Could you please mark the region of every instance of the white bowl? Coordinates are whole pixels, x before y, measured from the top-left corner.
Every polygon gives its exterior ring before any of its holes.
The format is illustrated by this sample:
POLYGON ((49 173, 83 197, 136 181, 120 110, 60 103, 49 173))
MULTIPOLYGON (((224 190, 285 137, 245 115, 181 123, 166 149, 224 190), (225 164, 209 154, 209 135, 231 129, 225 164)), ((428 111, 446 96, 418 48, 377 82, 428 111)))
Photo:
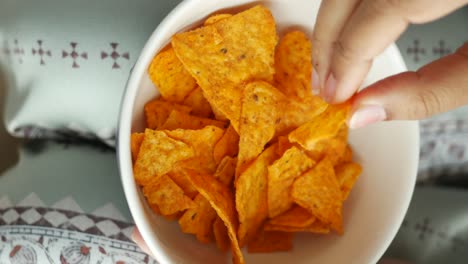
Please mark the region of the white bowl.
MULTIPOLYGON (((246 254, 246 263, 360 263, 375 263, 382 255, 396 234, 408 207, 414 187, 418 163, 419 143, 418 127, 416 122, 389 122, 350 132, 350 141, 355 150, 355 159, 362 164, 364 171, 344 207, 344 235, 315 236, 310 234, 296 235, 293 251, 285 253, 259 254, 246 254)), ((145 46, 129 80, 122 104, 119 129, 118 146, 119 163, 124 190, 134 219, 150 249, 160 263, 230 263, 230 256, 218 252, 214 245, 205 245, 198 242, 193 236, 182 233, 176 222, 170 222, 152 213, 133 178, 130 150, 130 133, 143 130, 143 107, 146 102, 156 96, 157 92, 147 74, 147 68, 154 55, 169 42, 171 36, 200 22, 210 14, 223 9, 254 4, 249 0, 219 0, 215 1, 197 0, 186 0, 175 8, 158 27, 145 46)), ((319 1, 301 0, 272 0, 261 2, 269 7, 275 17, 279 32, 291 26, 299 26, 311 33, 319 6, 319 1)), ((392 45, 376 59, 365 84, 405 70, 405 65, 396 46, 392 45)))

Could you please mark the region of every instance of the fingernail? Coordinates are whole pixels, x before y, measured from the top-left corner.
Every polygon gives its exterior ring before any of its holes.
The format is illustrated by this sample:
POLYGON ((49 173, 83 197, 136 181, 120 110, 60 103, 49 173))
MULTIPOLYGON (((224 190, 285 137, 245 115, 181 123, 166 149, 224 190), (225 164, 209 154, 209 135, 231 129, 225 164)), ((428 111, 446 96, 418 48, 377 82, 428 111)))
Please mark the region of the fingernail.
POLYGON ((376 105, 365 105, 367 106, 362 106, 359 108, 353 113, 349 122, 349 127, 352 129, 360 128, 368 125, 374 123, 386 120, 387 116, 385 109, 383 107, 376 105))
POLYGON ((312 71, 312 91, 313 95, 318 95, 320 92, 320 83, 319 76, 317 72, 313 66, 312 71))
POLYGON ((325 84, 324 90, 324 94, 323 95, 326 102, 331 103, 333 100, 335 95, 336 87, 337 83, 335 78, 334 78, 333 74, 330 74, 325 84))

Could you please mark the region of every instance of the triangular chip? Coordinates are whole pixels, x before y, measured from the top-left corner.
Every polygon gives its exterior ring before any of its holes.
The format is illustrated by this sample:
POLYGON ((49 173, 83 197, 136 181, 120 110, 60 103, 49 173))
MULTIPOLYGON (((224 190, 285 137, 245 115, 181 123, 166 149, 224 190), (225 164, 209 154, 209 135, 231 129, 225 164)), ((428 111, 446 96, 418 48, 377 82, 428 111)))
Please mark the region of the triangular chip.
POLYGON ((276 153, 276 149, 277 145, 272 145, 263 152, 239 177, 236 183, 236 207, 238 214, 240 224, 238 234, 238 236, 241 247, 248 243, 257 233, 262 224, 268 215, 268 202, 267 197, 268 175, 268 166, 277 158, 276 153))
POLYGON ((226 156, 230 156, 232 157, 237 156, 239 147, 239 136, 231 124, 226 130, 223 136, 216 144, 213 155, 214 155, 215 162, 218 163, 226 156))
POLYGON ((196 87, 196 81, 184 67, 176 55, 173 48, 169 47, 156 55, 150 65, 148 71, 150 78, 157 87, 163 98, 172 102, 182 102, 187 95, 196 87))
POLYGON ((190 113, 193 115, 201 117, 209 118, 212 114, 211 106, 204 96, 201 88, 199 87, 198 87, 194 90, 184 99, 183 104, 190 107, 192 109, 190 113))
POLYGON ((227 186, 230 186, 235 175, 235 170, 237 159, 229 156, 225 156, 225 157, 219 164, 214 175, 214 177, 222 183, 227 186))
POLYGON ((172 138, 162 131, 157 131, 146 129, 144 139, 141 145, 138 157, 134 166, 134 177, 138 184, 144 185, 154 178, 154 177, 161 176, 169 172, 177 162, 194 157, 195 153, 193 148, 189 145, 181 141, 172 138))
POLYGON ((212 241, 213 233, 212 225, 217 216, 216 213, 208 201, 201 195, 199 194, 195 197, 194 202, 195 206, 185 212, 179 220, 179 224, 181 228, 184 233, 193 234, 197 237, 197 240, 203 243, 209 243, 212 241))
POLYGON ((186 174, 180 166, 176 165, 174 169, 168 173, 168 176, 184 191, 185 195, 186 195, 192 199, 199 193, 191 183, 186 174))
POLYGON ((314 166, 316 162, 307 156, 306 152, 294 146, 287 150, 280 159, 276 160, 272 165, 268 167, 268 203, 269 217, 272 218, 281 214, 290 209, 293 204, 293 200, 291 196, 291 188, 295 179, 314 166))
POLYGON ((337 164, 346 163, 351 162, 353 159, 353 152, 352 147, 348 144, 347 144, 344 152, 342 156, 337 162, 337 164))
POLYGON ((294 227, 306 227, 312 224, 316 219, 316 218, 305 209, 301 207, 296 205, 289 210, 280 215, 276 216, 276 217, 269 220, 268 223, 274 225, 294 227))
POLYGON ((224 252, 228 250, 230 246, 230 242, 229 237, 226 226, 225 225, 221 218, 217 217, 213 225, 213 231, 216 243, 219 249, 224 252))
POLYGON ((183 168, 194 168, 198 170, 205 170, 211 173, 214 173, 218 165, 214 162, 213 151, 215 145, 224 134, 224 130, 214 126, 207 126, 202 129, 196 130, 189 130, 179 129, 168 131, 163 131, 170 137, 183 142, 193 147, 194 151, 195 151, 194 155, 191 159, 179 164, 177 164, 183 168))
POLYGON ((163 130, 186 129, 193 129, 191 130, 201 129, 207 126, 215 126, 220 128, 224 128, 227 124, 226 122, 195 116, 189 114, 178 110, 172 110, 165 123, 158 129, 163 130))
POLYGON ((328 106, 327 110, 315 118, 311 121, 299 127, 295 130, 289 134, 289 141, 294 143, 295 142, 299 144, 304 148, 308 150, 313 150, 316 144, 320 141, 325 139, 329 139, 335 137, 342 126, 345 122, 350 108, 350 103, 345 103, 340 105, 332 105, 328 106))
POLYGON ((347 163, 341 164, 335 167, 335 172, 338 182, 340 185, 343 196, 343 200, 346 200, 349 194, 355 183, 362 171, 362 167, 358 164, 353 162, 351 162, 347 163))
POLYGON ((172 39, 172 44, 178 57, 196 80, 203 90, 206 97, 213 107, 219 109, 231 122, 234 127, 238 132, 241 107, 242 84, 250 80, 272 80, 274 71, 274 52, 277 41, 275 24, 272 14, 266 7, 256 6, 245 11, 219 21, 213 24, 187 32, 176 34, 172 39))
POLYGON ((144 133, 132 133, 131 136, 131 148, 132 160, 134 163, 137 159, 138 154, 142 143, 144 138, 144 133))
POLYGON ((245 263, 237 238, 238 220, 236 216, 236 213, 234 201, 234 196, 231 190, 213 177, 209 175, 192 171, 188 171, 188 175, 192 183, 199 192, 204 197, 208 200, 213 208, 224 223, 227 228, 229 237, 231 241, 231 248, 233 255, 233 264, 240 264, 245 263))
POLYGON ((166 175, 162 175, 153 179, 153 180, 143 187, 143 192, 149 204, 154 204, 158 207, 161 214, 166 215, 172 215, 178 212, 185 210, 189 208, 193 208, 195 205, 191 199, 185 195, 183 190, 178 186, 166 175))
POLYGON ((315 166, 315 167, 308 171, 294 182, 292 190, 292 197, 297 204, 306 209, 315 216, 322 222, 329 225, 339 233, 342 233, 342 205, 343 203, 341 190, 335 175, 333 167, 329 160, 324 159, 315 166))
POLYGON ((160 96, 159 98, 152 100, 145 104, 144 110, 145 114, 146 127, 152 129, 157 129, 161 127, 166 121, 172 110, 177 110, 185 113, 189 113, 192 109, 190 107, 169 102, 163 100, 160 96))
POLYGON ((293 244, 293 233, 273 231, 262 231, 255 239, 249 243, 248 248, 248 253, 267 253, 284 251, 288 251, 292 250, 293 244))
POLYGON ((265 146, 275 135, 276 126, 281 120, 280 116, 285 110, 288 99, 278 90, 266 82, 260 81, 247 84, 245 88, 242 103, 242 109, 240 130, 239 151, 238 158, 237 175, 243 172, 250 162, 256 158, 263 150, 265 146))
POLYGON ((204 23, 205 26, 214 24, 215 23, 224 19, 228 18, 232 16, 231 14, 216 14, 207 18, 204 23))
POLYGON ((299 98, 303 98, 312 95, 311 85, 312 81, 312 46, 310 41, 303 32, 295 30, 287 33, 280 41, 276 50, 275 57, 275 81, 279 84, 278 88, 287 95, 299 98))

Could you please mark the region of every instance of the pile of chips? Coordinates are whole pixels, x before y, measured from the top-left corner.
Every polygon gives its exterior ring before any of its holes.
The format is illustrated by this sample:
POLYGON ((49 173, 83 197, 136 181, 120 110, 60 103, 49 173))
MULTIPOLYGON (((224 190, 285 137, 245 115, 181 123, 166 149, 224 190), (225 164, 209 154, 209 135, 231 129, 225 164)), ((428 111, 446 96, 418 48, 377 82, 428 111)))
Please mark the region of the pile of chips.
POLYGON ((171 44, 155 56, 147 72, 162 96, 145 104, 146 130, 142 133, 132 133, 131 144, 135 180, 140 185, 150 207, 157 213, 180 224, 182 232, 195 235, 201 243, 215 242, 221 251, 232 250, 234 263, 244 263, 241 248, 247 246, 249 252, 258 253, 291 250, 294 232, 307 232, 317 234, 342 233, 342 206, 361 171, 360 165, 352 162, 352 151, 347 142, 348 130, 345 123, 350 104, 329 105, 312 94, 311 79, 311 43, 303 32, 295 30, 287 32, 279 42, 274 19, 270 11, 261 5, 234 15, 220 14, 208 18, 202 27, 174 35, 171 44))

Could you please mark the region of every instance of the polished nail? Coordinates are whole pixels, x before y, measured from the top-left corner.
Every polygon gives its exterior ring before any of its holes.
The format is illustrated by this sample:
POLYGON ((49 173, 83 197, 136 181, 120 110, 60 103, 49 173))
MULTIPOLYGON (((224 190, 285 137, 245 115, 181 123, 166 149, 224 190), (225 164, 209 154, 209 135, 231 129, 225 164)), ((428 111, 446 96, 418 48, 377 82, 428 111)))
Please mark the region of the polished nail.
POLYGON ((319 76, 315 68, 312 68, 312 93, 315 95, 319 95, 320 93, 320 83, 319 76))
POLYGON ((323 95, 326 102, 327 101, 328 103, 332 103, 335 96, 336 89, 337 83, 336 79, 334 78, 333 74, 330 74, 325 84, 323 95))
POLYGON ((349 122, 349 127, 353 129, 360 128, 368 125, 374 123, 386 120, 387 116, 387 114, 385 110, 382 106, 374 105, 364 105, 359 108, 353 113, 349 122))

